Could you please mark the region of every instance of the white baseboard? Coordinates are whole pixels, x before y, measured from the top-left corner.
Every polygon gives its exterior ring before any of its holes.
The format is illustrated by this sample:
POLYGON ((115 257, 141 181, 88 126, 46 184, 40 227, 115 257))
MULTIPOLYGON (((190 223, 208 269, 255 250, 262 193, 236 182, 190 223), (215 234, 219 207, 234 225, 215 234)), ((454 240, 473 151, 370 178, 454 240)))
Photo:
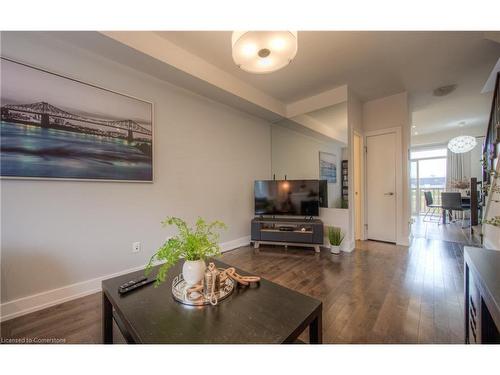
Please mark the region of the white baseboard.
POLYGON ((397 245, 405 246, 409 246, 410 242, 409 243, 409 238, 405 238, 401 239, 401 240, 397 242, 397 245))
POLYGON ((350 242, 346 244, 342 247, 342 251, 345 252, 349 253, 353 251, 355 248, 355 243, 351 241, 352 242, 350 242))
MULTIPOLYGON (((101 282, 107 279, 143 269, 145 265, 140 266, 77 283, 24 297, 11 301, 6 302, 0 305, 0 322, 8 320, 30 313, 34 312, 65 302, 92 294, 101 291, 101 282)), ((250 244, 250 235, 230 241, 221 244, 221 251, 224 252, 250 244)))
POLYGON ((251 236, 249 235, 244 237, 243 237, 223 243, 221 245, 221 252, 224 252, 235 249, 240 247, 249 245, 251 241, 251 236))
POLYGON ((134 268, 125 270, 115 273, 54 289, 3 303, 0 308, 0 321, 4 321, 52 306, 101 291, 101 282, 104 280, 142 269, 145 266, 140 266, 134 268))

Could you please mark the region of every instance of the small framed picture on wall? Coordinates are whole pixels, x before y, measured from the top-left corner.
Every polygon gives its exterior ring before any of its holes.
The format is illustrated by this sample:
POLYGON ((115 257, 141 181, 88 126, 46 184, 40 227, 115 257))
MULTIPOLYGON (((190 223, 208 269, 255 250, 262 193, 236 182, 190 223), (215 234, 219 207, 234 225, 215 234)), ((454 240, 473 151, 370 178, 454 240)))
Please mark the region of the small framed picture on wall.
POLYGON ((325 180, 329 183, 337 183, 337 157, 335 154, 319 151, 319 172, 320 180, 325 180))

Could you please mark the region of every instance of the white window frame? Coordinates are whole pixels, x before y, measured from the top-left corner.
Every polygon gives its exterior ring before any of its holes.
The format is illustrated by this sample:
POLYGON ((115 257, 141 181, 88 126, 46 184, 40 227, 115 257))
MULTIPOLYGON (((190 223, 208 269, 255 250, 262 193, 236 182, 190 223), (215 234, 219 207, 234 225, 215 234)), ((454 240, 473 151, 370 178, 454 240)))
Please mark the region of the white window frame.
MULTIPOLYGON (((416 207, 410 207, 415 209, 411 211, 411 215, 421 215, 420 198, 420 185, 419 160, 426 160, 447 159, 447 155, 443 156, 428 157, 416 158, 411 158, 412 151, 413 152, 423 151, 427 150, 429 151, 439 149, 447 149, 447 144, 441 144, 437 145, 427 146, 414 147, 410 149, 410 169, 412 162, 416 162, 416 207)), ((410 173, 410 191, 413 189, 411 185, 411 170, 410 173)), ((446 185, 446 175, 445 177, 445 187, 446 185)))

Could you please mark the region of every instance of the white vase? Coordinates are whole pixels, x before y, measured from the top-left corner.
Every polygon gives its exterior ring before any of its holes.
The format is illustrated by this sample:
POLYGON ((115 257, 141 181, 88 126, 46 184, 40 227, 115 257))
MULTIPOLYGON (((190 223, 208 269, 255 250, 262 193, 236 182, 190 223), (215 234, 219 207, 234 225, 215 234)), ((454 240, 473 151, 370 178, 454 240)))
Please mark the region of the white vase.
POLYGON ((340 244, 339 246, 335 245, 330 245, 330 250, 332 254, 340 254, 340 244))
POLYGON ((187 285, 192 286, 197 284, 203 279, 206 268, 206 263, 202 260, 198 260, 194 261, 186 260, 183 265, 182 272, 184 280, 186 281, 187 285))

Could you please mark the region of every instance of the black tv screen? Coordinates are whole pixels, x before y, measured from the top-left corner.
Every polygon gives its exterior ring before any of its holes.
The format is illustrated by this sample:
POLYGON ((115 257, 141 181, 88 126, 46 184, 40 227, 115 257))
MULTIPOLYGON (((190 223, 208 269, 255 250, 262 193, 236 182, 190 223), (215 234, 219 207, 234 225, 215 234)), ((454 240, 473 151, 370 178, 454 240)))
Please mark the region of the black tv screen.
POLYGON ((277 215, 300 216, 319 216, 319 180, 262 180, 260 181, 255 181, 254 189, 255 199, 255 215, 277 215))

